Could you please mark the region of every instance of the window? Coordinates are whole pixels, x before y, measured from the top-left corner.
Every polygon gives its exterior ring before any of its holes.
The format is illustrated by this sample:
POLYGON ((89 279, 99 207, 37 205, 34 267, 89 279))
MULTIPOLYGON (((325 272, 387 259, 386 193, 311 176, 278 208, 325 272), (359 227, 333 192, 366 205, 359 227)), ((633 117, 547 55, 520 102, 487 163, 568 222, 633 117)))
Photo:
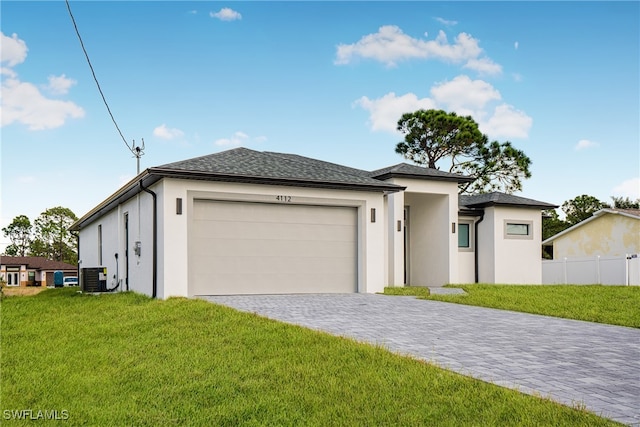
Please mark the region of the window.
POLYGON ((458 223, 458 247, 461 248, 469 248, 470 246, 469 231, 469 224, 460 223, 459 225, 458 223))
POLYGON ((532 239, 533 235, 532 231, 533 225, 533 221, 519 221, 505 220, 504 224, 504 237, 508 239, 532 239))
POLYGON ((472 234, 473 226, 472 228, 473 221, 460 221, 458 224, 458 246, 459 250, 464 251, 473 251, 473 232, 472 234))

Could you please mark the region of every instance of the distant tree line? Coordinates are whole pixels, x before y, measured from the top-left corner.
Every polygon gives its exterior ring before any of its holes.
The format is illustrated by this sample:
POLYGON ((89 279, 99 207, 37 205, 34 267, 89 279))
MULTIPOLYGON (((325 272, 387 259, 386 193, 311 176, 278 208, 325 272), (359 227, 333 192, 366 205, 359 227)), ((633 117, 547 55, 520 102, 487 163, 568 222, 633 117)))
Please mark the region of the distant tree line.
POLYGON ((32 223, 26 215, 16 216, 10 224, 2 229, 3 235, 11 241, 4 251, 4 255, 13 256, 38 256, 57 261, 73 264, 77 264, 77 238, 68 230, 78 218, 70 209, 62 207, 54 207, 44 211, 32 223))

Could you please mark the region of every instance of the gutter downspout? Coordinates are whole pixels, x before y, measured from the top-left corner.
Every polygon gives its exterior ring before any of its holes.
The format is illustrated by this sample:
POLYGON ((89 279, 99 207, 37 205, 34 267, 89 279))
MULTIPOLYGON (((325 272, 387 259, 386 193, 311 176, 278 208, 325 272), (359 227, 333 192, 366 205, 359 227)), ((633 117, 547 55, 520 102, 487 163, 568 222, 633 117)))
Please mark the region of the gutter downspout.
POLYGON ((475 283, 479 283, 479 264, 478 260, 479 256, 478 251, 478 224, 482 222, 484 218, 484 209, 479 217, 481 218, 474 223, 475 228, 474 233, 474 265, 475 283))
POLYGON ((152 298, 156 299, 157 295, 157 195, 151 190, 143 186, 142 180, 139 180, 140 189, 152 195, 153 201, 153 262, 152 285, 152 298))
POLYGON ((76 276, 78 280, 78 286, 80 286, 81 281, 80 272, 81 270, 80 265, 81 261, 80 256, 80 244, 79 231, 77 232, 72 232, 76 239, 77 255, 77 261, 76 263, 77 267, 77 271, 76 276))

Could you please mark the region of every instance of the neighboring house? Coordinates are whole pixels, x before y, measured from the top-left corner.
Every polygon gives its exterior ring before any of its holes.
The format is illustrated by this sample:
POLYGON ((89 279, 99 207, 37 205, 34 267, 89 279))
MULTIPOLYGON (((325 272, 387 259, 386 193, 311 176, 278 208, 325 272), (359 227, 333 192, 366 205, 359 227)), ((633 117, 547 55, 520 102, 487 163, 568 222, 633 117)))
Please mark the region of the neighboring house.
POLYGON ((602 256, 617 257, 640 253, 640 209, 618 209, 606 208, 598 211, 591 217, 549 238, 542 242, 543 246, 551 246, 554 259, 602 256))
POLYGON ((54 286, 54 271, 62 271, 65 276, 77 276, 77 266, 57 261, 53 261, 43 257, 26 257, 0 256, 0 278, 4 280, 7 286, 54 286))
POLYGON ((135 291, 162 298, 214 294, 361 292, 381 292, 385 286, 441 286, 448 283, 476 282, 540 283, 541 210, 557 206, 499 193, 458 198, 458 183, 469 181, 469 177, 407 164, 403 164, 369 172, 296 155, 236 149, 147 169, 77 221, 71 229, 79 232, 79 260, 81 276, 85 268, 106 267, 107 287, 135 291))
POLYGON ((553 254, 553 259, 543 261, 543 284, 592 284, 615 285, 640 285, 640 261, 637 257, 640 253, 640 209, 618 209, 606 208, 598 211, 591 217, 547 239, 543 243, 546 252, 553 254))

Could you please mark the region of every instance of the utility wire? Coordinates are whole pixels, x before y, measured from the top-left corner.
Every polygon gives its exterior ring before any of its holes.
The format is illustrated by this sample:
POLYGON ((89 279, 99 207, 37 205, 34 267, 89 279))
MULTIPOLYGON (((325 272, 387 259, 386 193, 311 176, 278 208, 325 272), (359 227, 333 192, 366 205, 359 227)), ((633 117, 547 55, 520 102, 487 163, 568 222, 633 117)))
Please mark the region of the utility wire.
POLYGON ((132 153, 134 152, 127 142, 116 121, 111 111, 97 78, 82 39, 75 20, 70 7, 69 0, 65 0, 67 8, 75 30, 93 77, 103 101, 110 116, 112 121, 116 128, 124 143, 127 147, 132 153))

